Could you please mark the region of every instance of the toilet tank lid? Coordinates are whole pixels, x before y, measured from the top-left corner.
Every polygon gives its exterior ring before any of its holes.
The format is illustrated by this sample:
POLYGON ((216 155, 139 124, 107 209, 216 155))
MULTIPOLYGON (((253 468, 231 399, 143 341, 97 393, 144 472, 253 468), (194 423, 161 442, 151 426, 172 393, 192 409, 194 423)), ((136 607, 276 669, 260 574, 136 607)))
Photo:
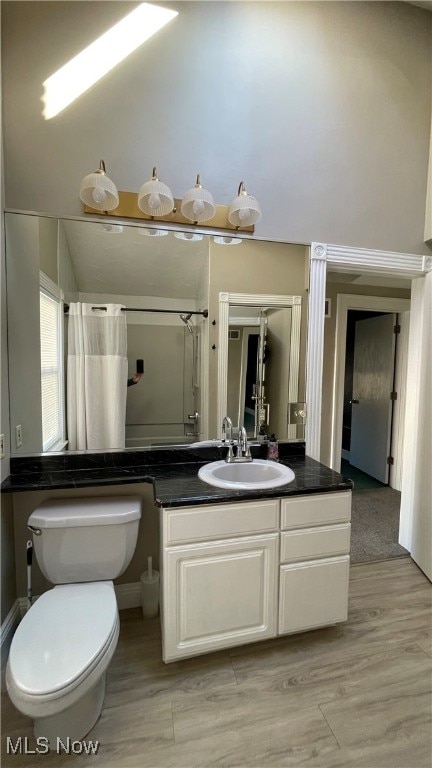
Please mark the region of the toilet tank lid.
POLYGON ((58 499, 46 501, 34 510, 28 520, 28 524, 36 528, 86 527, 85 526, 122 524, 137 520, 141 517, 141 499, 137 497, 105 497, 62 499, 58 499))

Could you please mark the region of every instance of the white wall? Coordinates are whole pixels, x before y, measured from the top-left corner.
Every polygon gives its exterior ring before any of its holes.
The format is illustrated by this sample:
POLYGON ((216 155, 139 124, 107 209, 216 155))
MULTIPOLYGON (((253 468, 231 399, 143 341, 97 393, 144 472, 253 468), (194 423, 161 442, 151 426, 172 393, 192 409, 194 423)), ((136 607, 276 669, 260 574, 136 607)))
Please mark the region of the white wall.
POLYGON ((432 476, 431 472, 432 456, 432 411, 430 394, 432 385, 432 273, 428 273, 424 278, 412 282, 406 397, 408 419, 406 417, 403 452, 403 466, 409 466, 411 471, 402 473, 402 483, 401 508, 399 542, 409 550, 412 557, 428 577, 432 581, 432 476))
POLYGON ((7 207, 61 214, 80 214, 78 191, 82 176, 96 168, 102 156, 120 189, 137 190, 155 165, 178 197, 192 184, 198 171, 219 202, 228 204, 242 178, 262 202, 263 218, 256 229, 257 236, 299 242, 321 241, 405 252, 428 253, 423 239, 431 113, 431 13, 408 3, 390 2, 170 2, 180 15, 56 118, 46 122, 41 115, 42 82, 134 7, 135 3, 100 0, 96 2, 3 2, 4 30, 3 59, 7 207))
POLYGON ((432 377, 432 273, 428 273, 423 282, 423 312, 424 310, 421 350, 421 371, 419 385, 419 411, 417 441, 415 459, 415 487, 412 534, 412 557, 432 582, 432 475, 431 471, 432 463, 432 410, 431 399, 432 377))

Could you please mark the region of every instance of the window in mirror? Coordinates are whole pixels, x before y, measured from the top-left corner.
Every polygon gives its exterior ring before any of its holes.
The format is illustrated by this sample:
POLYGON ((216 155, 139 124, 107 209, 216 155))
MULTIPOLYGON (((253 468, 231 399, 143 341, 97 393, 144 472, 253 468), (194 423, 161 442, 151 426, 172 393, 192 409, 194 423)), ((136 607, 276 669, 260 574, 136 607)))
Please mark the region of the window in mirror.
POLYGON ((40 287, 40 339, 41 361, 41 394, 42 416, 42 433, 43 451, 59 450, 63 446, 64 436, 64 422, 63 373, 63 348, 61 328, 62 310, 62 301, 60 297, 46 288, 40 287))

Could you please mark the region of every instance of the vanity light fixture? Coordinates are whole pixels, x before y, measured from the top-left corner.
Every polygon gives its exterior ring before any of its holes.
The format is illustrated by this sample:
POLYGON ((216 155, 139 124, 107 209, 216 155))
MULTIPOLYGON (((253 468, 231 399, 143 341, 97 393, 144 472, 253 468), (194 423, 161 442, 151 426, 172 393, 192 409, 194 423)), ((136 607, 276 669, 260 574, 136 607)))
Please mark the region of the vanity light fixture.
POLYGON ((253 225, 259 221, 261 217, 261 211, 260 206, 256 198, 248 194, 245 187, 245 183, 241 181, 238 190, 238 195, 233 201, 230 206, 228 214, 228 219, 231 224, 237 228, 253 225))
POLYGON ((212 219, 215 213, 216 209, 213 198, 210 192, 203 187, 200 181, 200 175, 197 175, 195 186, 188 190, 183 197, 181 204, 181 212, 183 216, 196 224, 205 221, 212 219))
POLYGON ((169 234, 168 230, 159 229, 145 228, 138 228, 138 231, 140 235, 152 237, 161 237, 165 236, 169 234))
POLYGON ((175 232, 174 235, 177 239, 185 240, 190 241, 199 241, 203 239, 204 235, 199 233, 185 232, 175 232))
MULTIPOLYGON (((97 214, 109 215, 121 219, 147 220, 164 222, 170 225, 183 225, 186 230, 192 225, 196 226, 202 223, 207 227, 227 233, 231 231, 254 233, 254 224, 262 217, 259 204, 255 197, 247 193, 244 182, 240 183, 238 195, 230 207, 214 203, 213 196, 201 183, 199 174, 196 178, 196 184, 184 194, 183 199, 174 198, 170 188, 158 179, 156 167, 153 167, 152 177, 142 185, 137 193, 117 190, 114 184, 106 175, 104 162, 101 161, 100 169, 84 178, 81 184, 80 197, 84 204, 84 213, 92 215, 97 214)), ((157 230, 150 229, 149 236, 157 236, 157 230)), ((228 245, 227 239, 217 242, 228 245)), ((230 244, 237 244, 235 237, 230 244)), ((187 236, 182 239, 193 239, 187 236)))
POLYGON ((116 187, 112 180, 106 174, 105 163, 101 159, 99 169, 92 173, 84 177, 81 183, 79 197, 84 204, 97 210, 106 212, 114 210, 119 205, 119 195, 116 187))
POLYGON ((241 243, 243 239, 239 238, 236 238, 228 236, 215 236, 213 239, 216 244, 225 245, 236 245, 241 243))
POLYGON ((153 218, 168 215, 174 210, 174 201, 173 196, 169 187, 158 179, 157 174, 156 167, 153 167, 152 178, 141 186, 138 192, 138 205, 139 209, 148 215, 153 218))

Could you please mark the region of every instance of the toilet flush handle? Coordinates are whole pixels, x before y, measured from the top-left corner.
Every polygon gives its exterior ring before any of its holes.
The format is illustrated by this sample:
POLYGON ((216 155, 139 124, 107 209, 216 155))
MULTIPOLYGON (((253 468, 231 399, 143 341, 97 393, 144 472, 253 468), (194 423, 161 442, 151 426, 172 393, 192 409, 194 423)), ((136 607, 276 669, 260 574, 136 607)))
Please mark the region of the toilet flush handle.
POLYGON ((42 535, 42 530, 33 526, 29 525, 27 525, 28 529, 35 535, 38 536, 42 535))

